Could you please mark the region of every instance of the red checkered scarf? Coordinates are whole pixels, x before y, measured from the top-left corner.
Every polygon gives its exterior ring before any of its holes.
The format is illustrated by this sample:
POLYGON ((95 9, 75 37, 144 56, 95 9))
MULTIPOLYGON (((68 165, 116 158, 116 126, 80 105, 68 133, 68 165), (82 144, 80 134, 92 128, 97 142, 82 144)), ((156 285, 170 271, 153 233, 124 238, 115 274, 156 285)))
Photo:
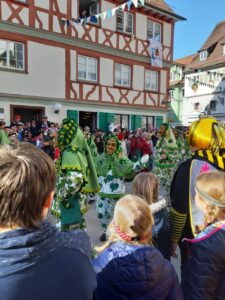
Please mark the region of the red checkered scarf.
POLYGON ((124 240, 129 242, 136 241, 143 241, 147 239, 148 238, 150 238, 151 234, 151 230, 146 236, 140 237, 133 237, 128 235, 120 229, 120 227, 114 222, 116 221, 113 221, 113 225, 114 229, 119 236, 124 240))

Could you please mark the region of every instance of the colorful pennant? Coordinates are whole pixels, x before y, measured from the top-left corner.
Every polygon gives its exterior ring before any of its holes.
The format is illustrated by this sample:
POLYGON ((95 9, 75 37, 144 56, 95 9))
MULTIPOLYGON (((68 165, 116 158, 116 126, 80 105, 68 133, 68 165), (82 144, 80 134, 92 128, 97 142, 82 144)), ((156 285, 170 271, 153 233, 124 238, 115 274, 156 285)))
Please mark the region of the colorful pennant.
POLYGON ((69 22, 72 22, 77 25, 84 25, 88 23, 88 22, 97 23, 99 18, 101 18, 104 22, 104 20, 109 19, 114 16, 117 10, 119 10, 124 11, 127 6, 128 12, 133 4, 136 8, 140 5, 142 5, 143 6, 145 1, 143 0, 129 0, 123 4, 116 7, 107 11, 94 15, 83 18, 68 20, 63 19, 62 21, 63 25, 71 26, 70 25, 71 23, 69 22))

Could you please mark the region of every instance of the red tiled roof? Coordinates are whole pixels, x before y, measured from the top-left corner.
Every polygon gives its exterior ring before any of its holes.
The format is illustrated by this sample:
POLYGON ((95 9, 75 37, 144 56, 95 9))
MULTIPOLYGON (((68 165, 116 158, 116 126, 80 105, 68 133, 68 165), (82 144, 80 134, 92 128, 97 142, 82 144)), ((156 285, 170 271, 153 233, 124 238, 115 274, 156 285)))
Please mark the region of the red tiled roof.
POLYGON ((225 38, 225 20, 218 23, 209 36, 205 42, 200 49, 200 51, 208 49, 209 47, 218 42, 221 38, 225 38))
POLYGON ((215 28, 209 36, 205 43, 203 45, 200 50, 201 51, 208 49, 211 47, 211 53, 210 51, 206 60, 202 61, 199 60, 199 55, 196 55, 196 56, 193 60, 188 67, 194 69, 200 69, 220 64, 225 64, 225 55, 223 55, 223 45, 221 44, 225 43, 225 21, 223 21, 218 24, 217 24, 215 28))
POLYGON ((173 62, 176 63, 183 65, 184 66, 185 66, 189 65, 193 60, 196 56, 198 54, 192 54, 194 55, 190 55, 183 58, 177 59, 173 62))
POLYGON ((148 4, 154 5, 154 6, 162 9, 166 11, 173 12, 173 11, 166 2, 163 1, 165 0, 145 0, 145 3, 148 4))

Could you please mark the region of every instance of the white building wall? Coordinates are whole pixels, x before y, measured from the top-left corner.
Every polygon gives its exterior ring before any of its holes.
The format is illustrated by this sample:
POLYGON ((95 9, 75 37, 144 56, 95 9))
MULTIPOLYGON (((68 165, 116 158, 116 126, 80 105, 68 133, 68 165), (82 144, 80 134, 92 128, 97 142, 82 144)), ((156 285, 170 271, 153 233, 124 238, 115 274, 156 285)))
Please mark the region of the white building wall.
POLYGON ((65 50, 58 48, 46 45, 38 44, 39 43, 28 42, 28 74, 18 73, 20 72, 14 72, 0 71, 0 93, 5 93, 9 94, 22 95, 32 96, 45 97, 65 98, 65 50))
POLYGON ((42 0, 34 0, 34 5, 37 7, 43 8, 47 10, 49 10, 49 7, 50 1, 42 0))
POLYGON ((147 16, 144 15, 139 13, 136 13, 136 38, 140 39, 147 40, 147 16))
POLYGON ((133 89, 136 90, 140 90, 140 91, 144 90, 144 69, 145 71, 144 67, 135 65, 133 67, 133 89))
POLYGON ((221 74, 225 74, 225 68, 221 68, 219 69, 213 69, 202 72, 195 73, 191 74, 185 76, 185 99, 183 103, 183 117, 182 121, 184 125, 190 124, 194 119, 198 119, 199 115, 203 113, 208 114, 208 113, 215 117, 217 120, 225 119, 225 83, 221 74), (210 101, 216 101, 216 110, 210 109, 210 101), (195 81, 197 82, 197 89, 192 88, 195 81), (197 110, 196 108, 197 102, 199 104, 197 110))
POLYGON ((160 87, 160 92, 164 94, 168 93, 167 92, 167 72, 162 70, 159 74, 160 74, 161 77, 160 84, 161 82, 160 87))
MULTIPOLYGON (((114 31, 116 31, 116 13, 114 16, 109 19, 104 19, 106 20, 102 21, 102 28, 107 29, 114 31)), ((115 4, 107 2, 108 1, 103 0, 102 3, 101 13, 102 12, 107 12, 109 10, 113 9, 115 6, 115 4)))
POLYGON ((114 84, 114 77, 113 79, 114 71, 114 64, 112 59, 100 58, 100 85, 107 86, 111 86, 111 88, 114 84))
POLYGON ((163 45, 166 46, 170 47, 171 45, 172 29, 172 25, 164 22, 163 27, 163 45))

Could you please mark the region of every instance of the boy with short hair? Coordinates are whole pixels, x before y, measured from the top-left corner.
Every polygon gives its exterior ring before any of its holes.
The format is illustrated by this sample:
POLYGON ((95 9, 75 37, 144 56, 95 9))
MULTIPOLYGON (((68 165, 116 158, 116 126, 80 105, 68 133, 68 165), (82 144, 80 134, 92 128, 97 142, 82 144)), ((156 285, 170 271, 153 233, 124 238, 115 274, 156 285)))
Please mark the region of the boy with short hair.
POLYGON ((43 151, 28 143, 21 143, 17 145, 7 145, 0 147, 0 299, 9 300, 24 300, 28 299, 37 300, 64 300, 84 300, 92 299, 92 295, 96 285, 96 280, 89 259, 91 252, 90 242, 85 232, 81 230, 66 232, 60 232, 45 220, 48 210, 51 206, 54 194, 56 176, 53 162, 43 151))

